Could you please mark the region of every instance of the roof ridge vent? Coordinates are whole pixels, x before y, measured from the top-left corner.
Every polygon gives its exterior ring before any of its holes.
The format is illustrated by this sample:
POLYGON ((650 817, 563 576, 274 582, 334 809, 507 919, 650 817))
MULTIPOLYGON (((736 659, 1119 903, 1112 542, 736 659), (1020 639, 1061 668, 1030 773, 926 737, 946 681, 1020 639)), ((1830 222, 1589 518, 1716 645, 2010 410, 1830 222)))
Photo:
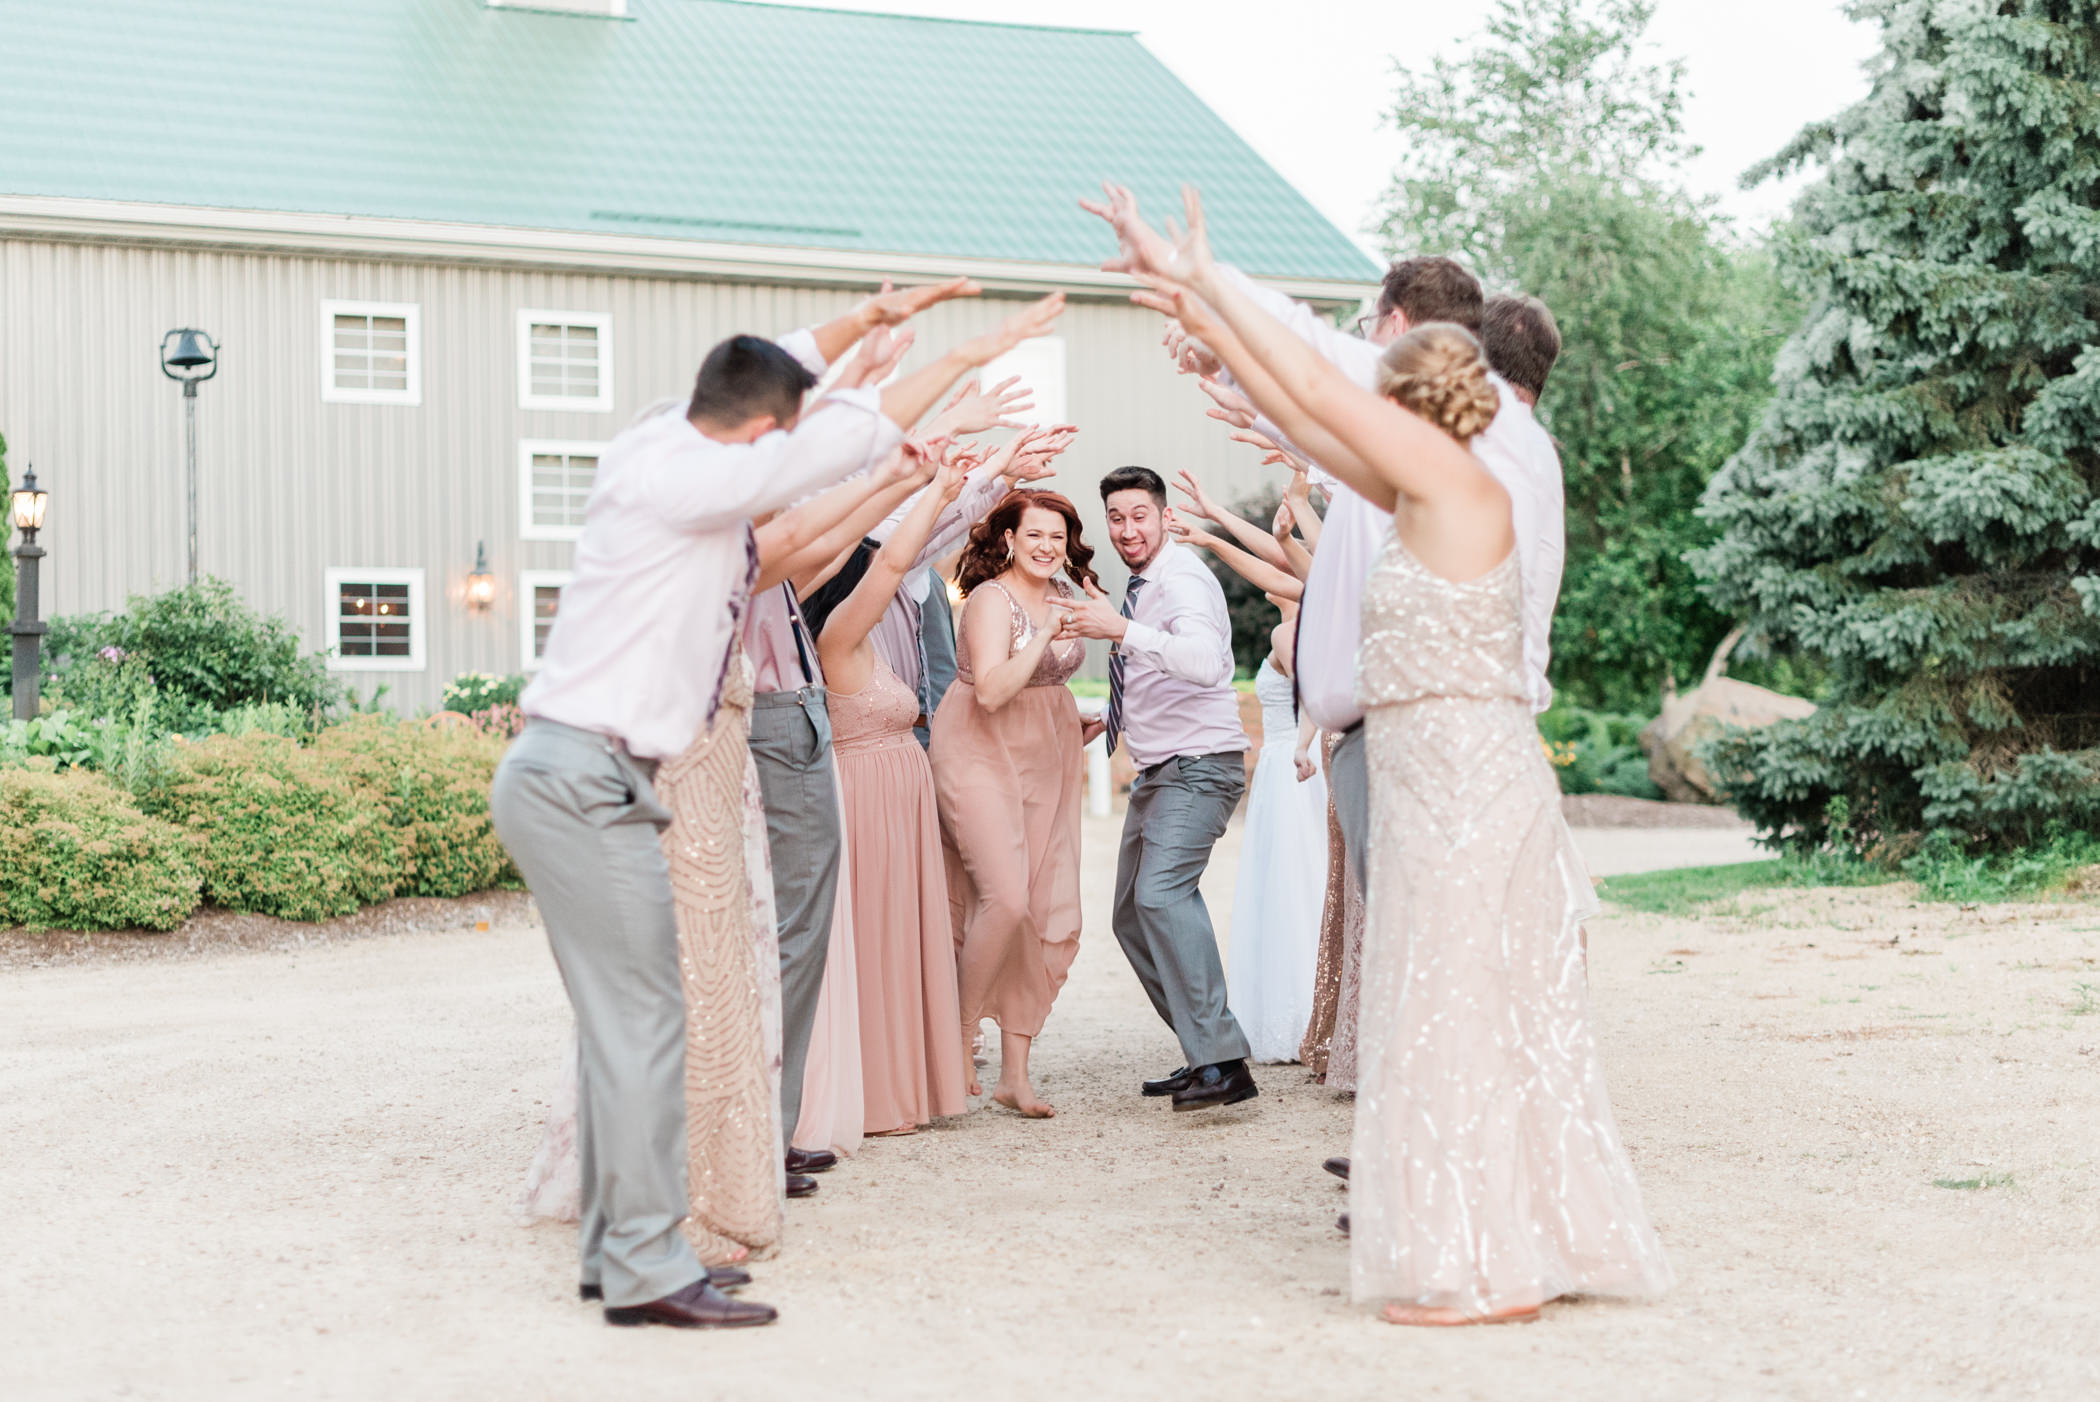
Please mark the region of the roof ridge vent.
POLYGON ((506 8, 619 19, 628 19, 629 0, 484 0, 488 8, 506 8))

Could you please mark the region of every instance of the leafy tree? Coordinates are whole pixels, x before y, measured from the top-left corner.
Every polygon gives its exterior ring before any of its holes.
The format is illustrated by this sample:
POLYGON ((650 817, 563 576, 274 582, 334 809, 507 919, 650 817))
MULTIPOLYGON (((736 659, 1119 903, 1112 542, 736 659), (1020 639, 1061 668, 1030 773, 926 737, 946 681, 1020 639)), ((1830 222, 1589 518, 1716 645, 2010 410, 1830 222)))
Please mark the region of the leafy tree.
POLYGON ((1768 831, 1805 845, 1832 839, 1897 858, 1930 832, 1939 846, 2018 848, 2100 821, 2100 113, 2100 0, 1864 0, 1852 12, 1881 23, 1884 45, 1870 96, 1832 121, 1808 129, 1770 164, 1774 170, 1820 161, 1824 178, 1803 195, 1779 261, 1808 310, 1780 357, 1775 396, 1754 436, 1708 488, 1705 511, 1722 535, 1695 560, 1710 598, 1780 643, 1800 647, 1828 665, 1828 702, 1814 718, 1741 737, 1721 752, 1738 805, 1768 831))
POLYGON ((1653 9, 1648 0, 1500 0, 1477 44, 1458 60, 1437 59, 1425 73, 1404 73, 1390 119, 1410 136, 1410 158, 1394 182, 1380 232, 1393 253, 1448 253, 1468 261, 1491 287, 1528 291, 1554 310, 1565 344, 1537 412, 1560 446, 1567 491, 1568 561, 1555 625, 1553 679, 1570 703, 1607 710, 1652 713, 1663 678, 1697 676, 1730 620, 1700 594, 1684 555, 1712 539, 1713 528, 1694 514, 1704 486, 1755 423, 1787 313, 1768 255, 1736 244, 1710 208, 1682 190, 1681 65, 1651 60, 1640 41, 1653 9))

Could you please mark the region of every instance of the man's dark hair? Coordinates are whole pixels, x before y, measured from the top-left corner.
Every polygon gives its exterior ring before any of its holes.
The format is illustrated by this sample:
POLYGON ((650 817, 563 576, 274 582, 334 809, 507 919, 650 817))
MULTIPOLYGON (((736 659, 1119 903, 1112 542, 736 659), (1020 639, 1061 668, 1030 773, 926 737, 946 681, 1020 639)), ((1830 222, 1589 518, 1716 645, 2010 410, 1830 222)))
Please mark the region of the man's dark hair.
POLYGON ((793 422, 800 410, 803 396, 817 379, 789 353, 772 342, 756 336, 737 335, 720 342, 708 354, 699 370, 687 417, 732 429, 754 418, 770 415, 783 425, 793 422))
POLYGON ((1399 309, 1412 327, 1437 322, 1455 323, 1479 336, 1482 327, 1483 292, 1479 281, 1454 260, 1443 257, 1417 257, 1394 261, 1384 278, 1377 306, 1381 317, 1399 309))
POLYGON ((1158 474, 1143 466, 1130 465, 1116 468, 1100 480, 1100 492, 1104 502, 1114 493, 1130 490, 1142 490, 1150 494, 1160 507, 1165 508, 1167 501, 1166 485, 1158 474))
POLYGON ((1511 384, 1528 392, 1534 400, 1541 396, 1549 374, 1561 350, 1561 337, 1550 309, 1537 298, 1520 294, 1503 294, 1487 300, 1483 316, 1481 338, 1490 366, 1511 384))

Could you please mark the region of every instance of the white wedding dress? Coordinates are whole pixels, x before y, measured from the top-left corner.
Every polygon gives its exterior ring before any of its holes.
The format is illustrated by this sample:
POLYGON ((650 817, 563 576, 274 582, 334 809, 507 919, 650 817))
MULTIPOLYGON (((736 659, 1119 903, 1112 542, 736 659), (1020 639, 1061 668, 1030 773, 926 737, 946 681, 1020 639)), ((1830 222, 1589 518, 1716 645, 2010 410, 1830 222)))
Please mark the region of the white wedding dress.
POLYGON ((1227 976, 1231 1007, 1251 1044, 1255 1061, 1295 1062, 1312 1010, 1327 862, 1327 788, 1322 774, 1300 783, 1293 768, 1298 726, 1292 711, 1292 682, 1265 659, 1256 679, 1256 695, 1263 708, 1263 741, 1249 793, 1232 913, 1227 976))

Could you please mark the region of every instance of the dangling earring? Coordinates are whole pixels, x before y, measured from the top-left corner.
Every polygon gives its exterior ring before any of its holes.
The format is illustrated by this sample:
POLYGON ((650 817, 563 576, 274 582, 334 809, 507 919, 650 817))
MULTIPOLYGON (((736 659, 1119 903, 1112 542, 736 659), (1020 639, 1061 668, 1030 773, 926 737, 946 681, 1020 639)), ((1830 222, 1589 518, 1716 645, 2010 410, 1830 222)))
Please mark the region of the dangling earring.
POLYGON ((1010 535, 1007 540, 1007 547, 1006 562, 1009 566, 1013 564, 1016 559, 1014 545, 1010 535))

